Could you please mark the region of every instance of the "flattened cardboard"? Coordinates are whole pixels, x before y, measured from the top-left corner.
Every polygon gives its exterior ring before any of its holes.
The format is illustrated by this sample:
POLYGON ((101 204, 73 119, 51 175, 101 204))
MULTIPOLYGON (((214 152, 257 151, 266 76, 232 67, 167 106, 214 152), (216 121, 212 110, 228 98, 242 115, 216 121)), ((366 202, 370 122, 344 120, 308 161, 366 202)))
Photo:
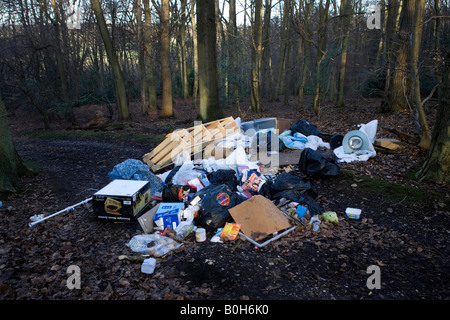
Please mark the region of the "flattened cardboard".
POLYGON ((251 198, 228 210, 231 216, 232 216, 236 223, 240 223, 241 227, 240 231, 248 237, 256 241, 260 240, 274 233, 291 227, 289 219, 268 199, 260 195, 256 195, 251 198))

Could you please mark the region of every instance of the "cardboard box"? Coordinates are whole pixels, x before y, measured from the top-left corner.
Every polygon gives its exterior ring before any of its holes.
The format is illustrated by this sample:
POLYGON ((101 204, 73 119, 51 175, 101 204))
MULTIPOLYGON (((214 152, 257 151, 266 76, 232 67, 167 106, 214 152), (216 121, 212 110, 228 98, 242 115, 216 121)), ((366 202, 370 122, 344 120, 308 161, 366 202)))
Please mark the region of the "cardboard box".
POLYGON ((160 203, 160 204, 155 214, 154 219, 155 222, 158 227, 164 229, 169 226, 174 230, 179 223, 181 219, 182 211, 186 205, 182 202, 174 202, 172 203, 160 203))
POLYGON ((280 134, 287 130, 290 130, 294 121, 295 120, 281 118, 277 118, 276 121, 276 129, 278 129, 278 133, 280 134))
POLYGON ((93 212, 96 217, 101 220, 107 220, 128 222, 135 221, 135 218, 143 212, 149 204, 151 199, 150 181, 123 180, 113 180, 113 181, 93 195, 93 212))

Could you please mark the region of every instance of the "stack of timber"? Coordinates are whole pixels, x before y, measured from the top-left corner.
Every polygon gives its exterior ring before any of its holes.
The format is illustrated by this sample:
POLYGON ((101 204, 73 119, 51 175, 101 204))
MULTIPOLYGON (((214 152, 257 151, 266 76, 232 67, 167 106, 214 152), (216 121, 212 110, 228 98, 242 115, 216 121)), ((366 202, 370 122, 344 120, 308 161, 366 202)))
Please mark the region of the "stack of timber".
POLYGON ((163 142, 150 152, 144 155, 143 160, 151 169, 154 172, 171 165, 180 154, 188 155, 190 156, 203 151, 207 145, 223 139, 228 135, 238 132, 240 129, 232 117, 228 117, 222 119, 203 124, 202 123, 186 129, 180 129, 168 134, 163 142))

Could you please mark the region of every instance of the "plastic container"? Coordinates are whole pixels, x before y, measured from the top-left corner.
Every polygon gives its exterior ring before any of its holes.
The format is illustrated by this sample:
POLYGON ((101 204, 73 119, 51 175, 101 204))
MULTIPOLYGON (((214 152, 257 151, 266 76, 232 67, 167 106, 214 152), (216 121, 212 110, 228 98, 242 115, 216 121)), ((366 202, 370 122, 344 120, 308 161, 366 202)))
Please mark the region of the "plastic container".
POLYGON ((352 208, 347 208, 345 212, 348 218, 353 219, 358 219, 360 218, 361 210, 362 209, 352 208))
POLYGON ((154 258, 149 258, 144 260, 141 266, 141 272, 144 273, 149 274, 153 274, 156 264, 156 259, 154 258))
POLYGON ((196 241, 199 242, 204 242, 206 239, 206 229, 202 228, 197 228, 196 231, 196 241))

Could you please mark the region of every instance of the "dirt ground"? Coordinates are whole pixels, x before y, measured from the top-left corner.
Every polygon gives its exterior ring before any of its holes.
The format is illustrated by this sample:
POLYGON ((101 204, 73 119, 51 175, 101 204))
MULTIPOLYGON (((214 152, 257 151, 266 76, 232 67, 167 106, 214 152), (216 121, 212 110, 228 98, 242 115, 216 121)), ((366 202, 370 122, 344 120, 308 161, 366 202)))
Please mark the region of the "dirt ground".
MULTIPOLYGON (((140 117, 137 105, 132 106, 133 120, 126 123, 126 127, 108 131, 67 129, 68 125, 61 119, 52 120, 52 131, 45 132, 39 116, 32 110, 17 109, 10 112, 9 119, 13 137, 20 155, 36 170, 37 174, 22 178, 20 193, 3 199, 0 214, 0 300, 11 300, 213 300, 449 300, 449 186, 428 182, 419 183, 412 178, 423 162, 425 154, 415 147, 407 146, 390 154, 380 153, 366 162, 340 163, 341 173, 338 177, 315 179, 319 195, 316 201, 323 211, 336 211, 339 224, 321 223, 319 233, 313 232, 310 226, 301 226, 285 236, 259 249, 244 239, 223 243, 212 243, 208 233, 206 242, 198 243, 193 236, 188 237, 180 248, 158 260, 153 275, 141 273, 141 263, 117 259, 121 255, 134 255, 125 244, 135 235, 143 233, 137 223, 106 223, 95 220, 90 204, 60 215, 29 228, 30 217, 35 214, 56 212, 87 198, 110 181, 108 175, 115 165, 129 158, 139 159, 154 148, 169 130, 192 126, 196 113, 188 104, 177 100, 175 106, 176 119, 158 120, 155 114, 140 117), (69 289, 67 268, 72 265, 80 266, 81 288, 69 289), (378 267, 382 288, 369 288, 371 266, 378 267), (361 220, 350 220, 343 213, 348 206, 362 209, 361 220)), ((296 110, 292 101, 290 106, 266 102, 264 114, 253 114, 244 110, 244 120, 275 116, 297 120, 307 120, 316 125, 321 132, 344 134, 373 119, 379 119, 377 138, 397 138, 383 128, 391 127, 413 134, 415 130, 411 114, 407 111, 390 115, 375 113, 380 101, 358 98, 348 102, 346 107, 339 109, 324 105, 320 121, 309 109, 301 112, 296 110)), ((75 110, 81 127, 90 122, 96 109, 108 113, 104 106, 85 106, 75 110)), ((225 109, 225 115, 240 116, 236 109, 225 109)), ((280 170, 296 170, 295 166, 280 170)), ((430 123, 434 120, 430 112, 430 123)))

